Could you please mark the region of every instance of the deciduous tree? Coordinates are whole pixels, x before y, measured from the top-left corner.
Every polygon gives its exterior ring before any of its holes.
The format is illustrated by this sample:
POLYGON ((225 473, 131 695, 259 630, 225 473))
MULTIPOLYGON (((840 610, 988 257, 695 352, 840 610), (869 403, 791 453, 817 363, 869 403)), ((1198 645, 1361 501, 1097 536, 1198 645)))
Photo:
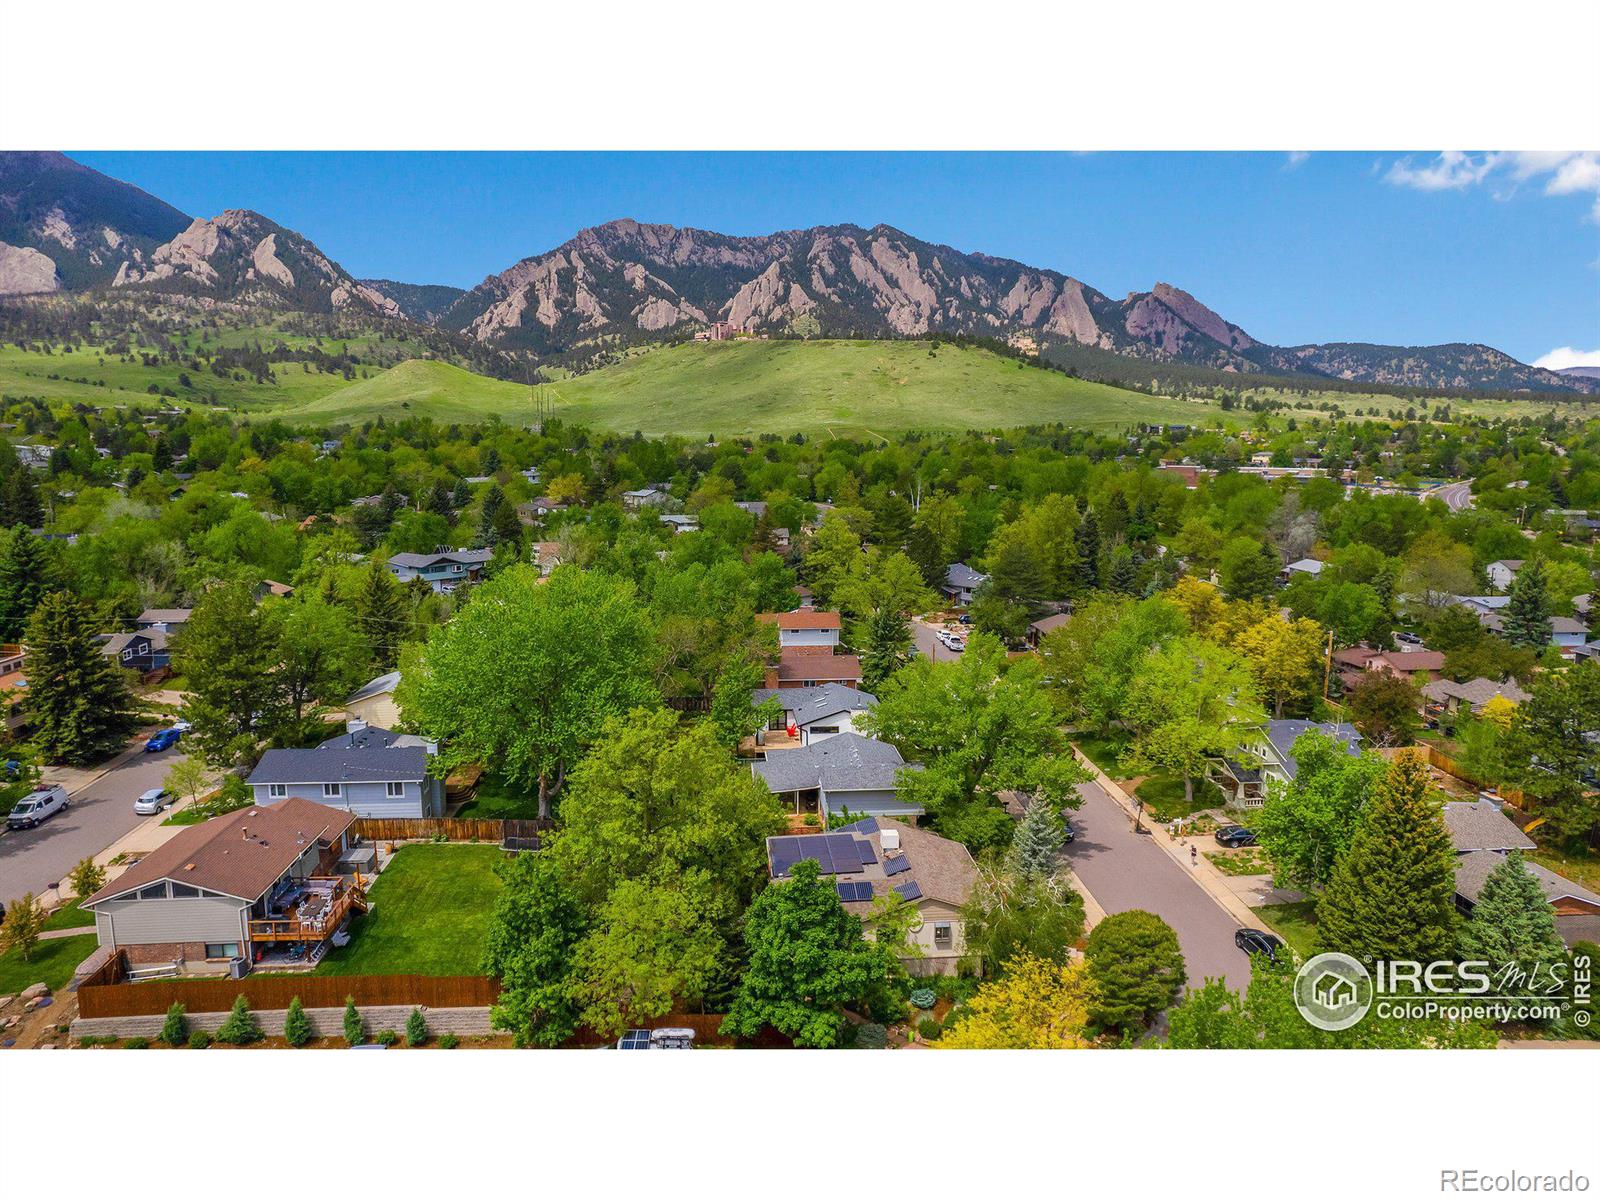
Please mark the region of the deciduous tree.
POLYGON ((948 1049, 1081 1049, 1090 1044, 1086 1031, 1095 990, 1086 967, 1080 963, 1060 963, 1022 953, 1006 963, 1002 974, 982 984, 974 996, 961 1007, 959 1021, 933 1046, 948 1049))

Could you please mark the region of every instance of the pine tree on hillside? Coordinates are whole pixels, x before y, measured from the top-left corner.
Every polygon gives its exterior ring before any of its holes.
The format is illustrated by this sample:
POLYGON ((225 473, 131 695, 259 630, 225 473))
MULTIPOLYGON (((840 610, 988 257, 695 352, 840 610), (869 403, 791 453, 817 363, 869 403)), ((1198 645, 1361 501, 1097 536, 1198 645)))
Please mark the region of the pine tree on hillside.
POLYGON ((55 585, 55 570, 44 543, 30 533, 26 527, 18 524, 14 529, 4 554, 0 559, 0 641, 14 642, 19 639, 29 617, 40 601, 55 585))
POLYGON ((1540 650, 1551 644, 1552 628, 1546 569, 1542 560, 1534 559, 1524 564, 1511 583, 1503 630, 1504 638, 1513 645, 1540 650))
POLYGON ((1064 822, 1059 812, 1050 804, 1036 799, 1026 810, 1014 832, 1011 850, 1011 865, 1019 875, 1029 878, 1047 878, 1055 873, 1057 855, 1064 843, 1064 822))
POLYGON ((1533 875, 1526 869, 1521 853, 1513 851, 1491 872, 1461 933, 1459 947, 1462 957, 1500 964, 1514 961, 1531 976, 1536 967, 1548 968, 1565 960, 1566 948, 1556 929, 1554 912, 1533 875))
POLYGON ((126 679, 100 646, 92 607, 68 593, 56 591, 42 599, 26 627, 29 684, 23 702, 26 718, 35 731, 35 741, 45 759, 78 765, 94 762, 120 747, 136 723, 126 679))
POLYGON ((391 671, 398 663, 400 645, 410 625, 409 604, 401 586, 381 563, 373 561, 357 595, 355 606, 358 623, 373 651, 375 671, 391 671))
POLYGON ((39 527, 44 521, 43 508, 31 470, 20 466, 4 477, 0 487, 0 524, 8 527, 19 525, 29 528, 39 527))
POLYGON ((1341 951, 1369 964, 1378 959, 1436 960, 1450 957, 1455 945, 1454 851, 1439 805, 1427 792, 1427 770, 1419 754, 1406 753, 1395 760, 1369 800, 1350 845, 1338 864, 1317 908, 1318 951, 1341 951))
POLYGON ((1086 508, 1074 536, 1078 559, 1077 574, 1077 583, 1082 590, 1093 590, 1099 587, 1099 566, 1100 540, 1099 525, 1093 509, 1086 508))

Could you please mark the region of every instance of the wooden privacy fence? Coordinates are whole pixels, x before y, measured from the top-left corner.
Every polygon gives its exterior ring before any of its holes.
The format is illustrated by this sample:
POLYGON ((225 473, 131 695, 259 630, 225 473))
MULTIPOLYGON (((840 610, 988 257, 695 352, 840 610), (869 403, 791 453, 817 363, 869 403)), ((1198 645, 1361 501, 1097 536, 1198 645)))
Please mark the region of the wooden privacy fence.
POLYGON ((80 1015, 87 1018, 164 1014, 173 1003, 181 1003, 189 1012, 220 1012, 229 1010, 238 996, 243 994, 252 1009, 267 1010, 285 1009, 296 996, 310 1008, 339 1008, 352 996, 358 1006, 419 1006, 433 1008, 476 1007, 494 1005, 500 991, 497 979, 481 976, 376 975, 372 976, 295 976, 272 975, 230 980, 168 979, 138 983, 84 984, 76 990, 80 1015))
MULTIPOLYGON (((1424 743, 1430 765, 1462 781, 1481 788, 1491 786, 1476 778, 1455 760, 1430 744, 1424 743)), ((1526 809, 1528 807, 1525 795, 1521 790, 1507 787, 1495 788, 1501 797, 1520 808, 1526 809)))
POLYGON ((555 827, 551 820, 507 820, 469 817, 465 818, 411 819, 357 818, 352 831, 362 839, 395 841, 428 840, 441 835, 452 841, 502 842, 507 836, 528 837, 555 827))

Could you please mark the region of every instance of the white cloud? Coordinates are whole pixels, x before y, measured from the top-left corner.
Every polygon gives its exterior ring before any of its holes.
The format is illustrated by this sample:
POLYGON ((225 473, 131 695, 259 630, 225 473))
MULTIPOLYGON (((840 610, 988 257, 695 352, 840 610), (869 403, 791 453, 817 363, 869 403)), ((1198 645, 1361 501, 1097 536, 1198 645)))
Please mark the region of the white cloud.
POLYGON ((1287 159, 1285 165, 1285 169, 1293 169, 1303 164, 1310 158, 1310 151, 1291 151, 1287 153, 1287 159))
POLYGON ((1584 351, 1569 347, 1559 347, 1535 360, 1532 365, 1543 369, 1558 370, 1575 366, 1600 367, 1600 349, 1584 351))
POLYGON ((1590 217, 1600 223, 1600 152, 1492 152, 1477 154, 1448 150, 1418 165, 1408 156, 1392 163, 1384 177, 1393 184, 1423 190, 1461 190, 1488 182, 1496 199, 1509 199, 1521 184, 1543 180, 1543 193, 1550 196, 1591 194, 1595 197, 1590 217))

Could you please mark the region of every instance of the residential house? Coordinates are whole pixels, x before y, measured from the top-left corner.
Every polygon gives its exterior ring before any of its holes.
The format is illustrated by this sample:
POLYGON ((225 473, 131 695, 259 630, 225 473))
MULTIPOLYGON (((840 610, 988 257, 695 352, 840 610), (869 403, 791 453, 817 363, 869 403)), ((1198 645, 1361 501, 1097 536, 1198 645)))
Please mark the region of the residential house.
POLYGON ((179 632, 192 616, 192 609, 184 608, 151 608, 143 611, 135 620, 135 628, 142 631, 155 630, 169 635, 179 632))
POLYGON ((912 975, 954 974, 965 951, 962 911, 977 880, 977 870, 970 853, 961 843, 886 817, 866 817, 825 834, 769 838, 767 843, 769 876, 777 885, 791 876, 797 862, 816 860, 823 875, 833 881, 843 909, 862 918, 869 936, 873 933, 869 919, 875 899, 893 892, 916 907, 922 919, 909 937, 920 951, 901 960, 912 975))
POLYGON ((420 578, 427 582, 435 593, 446 593, 455 590, 461 583, 476 583, 481 577, 483 568, 493 556, 490 549, 464 549, 442 550, 432 554, 398 553, 390 557, 387 566, 393 576, 402 582, 420 578))
POLYGON ((36 470, 48 470, 53 451, 52 447, 42 445, 18 444, 13 446, 20 464, 36 470))
POLYGON ((1050 633, 1066 624, 1070 618, 1069 614, 1063 613, 1057 613, 1032 622, 1028 625, 1027 640, 1032 648, 1037 649, 1044 638, 1050 633))
POLYGON ((518 518, 526 525, 538 524, 550 515, 565 510, 569 505, 546 497, 540 497, 517 506, 518 518))
POLYGON ((1264 801, 1269 783, 1291 783, 1297 775, 1297 765, 1292 752, 1294 742, 1306 732, 1317 731, 1345 744, 1348 754, 1359 755, 1362 736, 1351 724, 1300 720, 1269 720, 1249 732, 1241 741, 1239 753, 1214 760, 1207 777, 1223 792, 1228 805, 1239 808, 1259 808, 1264 801))
POLYGON ((771 697, 779 700, 782 710, 768 728, 775 730, 792 731, 800 746, 808 746, 839 734, 859 732, 854 723, 856 715, 876 707, 877 697, 860 689, 828 683, 814 687, 758 689, 752 693, 752 703, 758 706, 771 697))
POLYGON ((988 580, 988 576, 973 569, 964 563, 956 563, 948 567, 943 585, 940 590, 947 600, 961 608, 971 605, 974 593, 988 580))
MULTIPOLYGON (((1550 618, 1551 628, 1550 644, 1572 655, 1576 654, 1588 640, 1588 630, 1583 622, 1573 617, 1554 616, 1550 618)), ((1502 612, 1490 612, 1480 616, 1480 623, 1486 628, 1497 634, 1503 634, 1506 623, 1506 614, 1502 612)))
MULTIPOLYGON (((1474 802, 1447 802, 1443 807, 1444 820, 1457 854, 1455 893, 1457 909, 1464 915, 1469 915, 1481 895, 1485 883, 1511 850, 1532 851, 1536 844, 1491 801, 1481 799, 1474 802)), ((1557 932, 1569 946, 1579 941, 1600 941, 1600 896, 1595 893, 1535 863, 1524 860, 1524 865, 1554 909, 1557 932)))
POLYGON ((0 711, 3 715, 4 729, 13 735, 26 724, 22 703, 27 685, 27 680, 24 673, 26 665, 26 648, 20 644, 0 644, 0 711))
POLYGON ((626 491, 621 495, 624 508, 631 510, 665 507, 673 503, 673 497, 666 491, 653 486, 626 491))
POLYGON ((561 548, 559 542, 549 541, 541 541, 533 544, 531 552, 531 561, 537 568, 542 579, 548 577, 561 562, 561 548))
POLYGON ((155 628, 130 632, 121 632, 105 636, 100 649, 119 666, 143 674, 169 667, 171 656, 168 633, 155 628))
POLYGON ((258 602, 268 597, 288 598, 293 595, 295 590, 292 586, 268 579, 263 581, 254 588, 254 596, 258 602))
POLYGON ((859 687, 863 677, 859 656, 818 653, 805 648, 782 651, 778 664, 766 666, 764 686, 770 689, 808 688, 833 683, 853 688, 859 687))
POLYGON ((756 619, 761 622, 774 625, 778 628, 780 650, 785 653, 798 652, 832 655, 836 653, 842 627, 840 613, 819 611, 808 608, 801 608, 790 612, 757 614, 756 619))
POLYGON ((696 532, 700 529, 697 516, 682 514, 661 514, 658 519, 663 523, 669 526, 675 534, 683 534, 696 532))
POLYGON ((132 973, 228 974, 237 963, 309 968, 320 958, 333 934, 365 906, 359 878, 340 869, 353 845, 349 831, 355 819, 350 813, 295 797, 269 808, 250 807, 186 828, 83 902, 83 910, 93 913, 100 948, 123 955, 132 973))
POLYGON ((430 745, 385 743, 341 735, 314 749, 276 749, 267 751, 247 780, 259 804, 268 805, 296 796, 315 799, 324 805, 345 810, 361 818, 439 818, 444 814, 444 787, 442 779, 429 774, 430 745))
POLYGON ((767 512, 767 504, 763 501, 735 501, 734 505, 759 520, 767 512))
POLYGON ((362 722, 369 726, 387 729, 399 723, 402 718, 394 696, 402 675, 398 671, 391 671, 373 679, 346 699, 344 706, 347 719, 362 722))
POLYGON ((921 807, 897 799, 897 774, 903 769, 921 769, 905 763, 895 746, 853 733, 840 733, 802 748, 778 752, 751 763, 752 771, 780 801, 797 813, 819 812, 825 824, 830 816, 844 811, 879 816, 914 816, 922 812, 921 807))
POLYGON ((1437 673, 1443 669, 1445 657, 1443 653, 1435 651, 1386 651, 1357 646, 1336 651, 1332 657, 1342 689, 1348 690, 1356 685, 1367 672, 1380 671, 1415 682, 1420 675, 1437 673))
POLYGON ((1490 584, 1497 592, 1507 592, 1523 564, 1524 560, 1518 559, 1497 560, 1488 564, 1486 570, 1490 584))
POLYGON ((1489 700, 1499 696, 1511 702, 1520 704, 1531 697, 1513 681, 1497 682, 1481 677, 1462 683, 1442 678, 1432 680, 1423 686, 1422 692, 1424 699, 1423 714, 1426 719, 1434 723, 1457 716, 1464 710, 1470 715, 1477 716, 1489 700))
POLYGON ((1302 558, 1287 565, 1280 574, 1280 579, 1286 583, 1294 574, 1308 575, 1314 578, 1319 577, 1327 564, 1319 560, 1308 558, 1302 558))
POLYGON ((348 720, 344 732, 320 742, 318 750, 386 748, 393 746, 422 748, 430 754, 437 753, 437 743, 420 735, 396 732, 392 730, 371 726, 360 720, 348 720))

